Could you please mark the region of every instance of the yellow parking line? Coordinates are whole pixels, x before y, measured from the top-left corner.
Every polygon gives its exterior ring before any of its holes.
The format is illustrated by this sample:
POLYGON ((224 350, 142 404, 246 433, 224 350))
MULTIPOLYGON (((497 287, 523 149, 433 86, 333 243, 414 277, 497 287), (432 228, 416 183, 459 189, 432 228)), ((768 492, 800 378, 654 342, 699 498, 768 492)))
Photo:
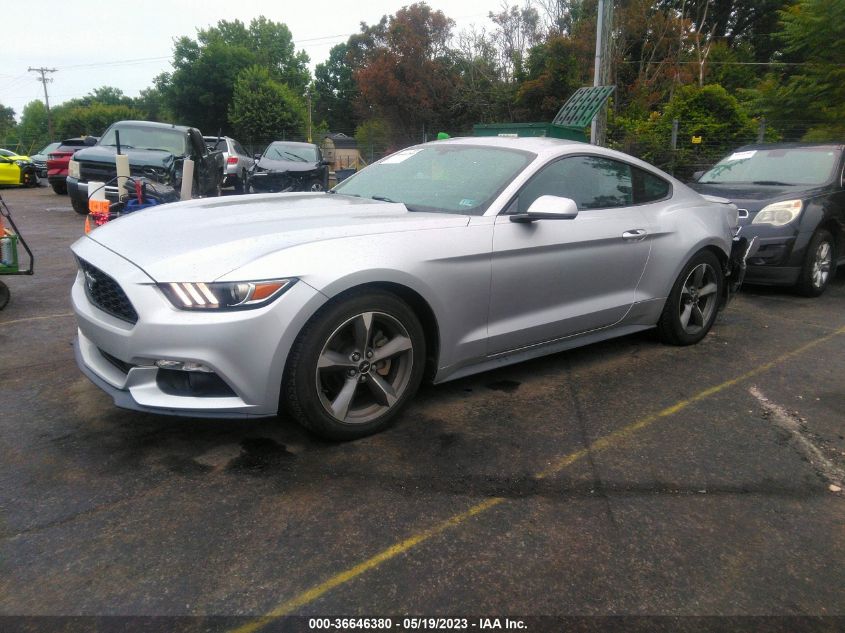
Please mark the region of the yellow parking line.
POLYGON ((74 313, 60 313, 62 314, 46 315, 45 316, 29 317, 20 319, 5 321, 0 321, 0 326, 5 325, 27 322, 31 321, 49 319, 69 317, 74 316, 74 313))
MULTIPOLYGON (((334 588, 344 584, 453 527, 458 525, 501 504, 506 499, 494 496, 461 513, 385 549, 365 561, 346 570, 280 604, 265 615, 234 629, 229 633, 252 633, 314 601, 334 588)), ((558 459, 545 469, 535 475, 535 479, 544 479, 559 472, 593 452, 605 450, 619 444, 625 439, 660 420, 673 415, 695 403, 760 374, 841 334, 845 334, 845 326, 831 333, 784 354, 741 375, 706 389, 687 399, 678 402, 654 414, 647 416, 596 440, 586 447, 558 459)))

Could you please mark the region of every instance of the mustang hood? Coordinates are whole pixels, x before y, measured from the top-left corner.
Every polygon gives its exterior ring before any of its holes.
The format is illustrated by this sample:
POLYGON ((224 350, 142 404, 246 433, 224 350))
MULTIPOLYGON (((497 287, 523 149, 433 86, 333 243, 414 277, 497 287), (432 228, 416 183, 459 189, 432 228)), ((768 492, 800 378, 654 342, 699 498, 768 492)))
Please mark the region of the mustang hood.
MULTIPOLYGON (((465 226, 470 221, 468 216, 431 213, 409 212, 403 204, 387 203, 335 194, 271 194, 197 200, 170 204, 137 212, 112 221, 90 233, 86 239, 91 239, 137 265, 157 282, 186 281, 214 281, 229 272, 271 253, 306 243, 406 231, 465 226)), ((282 274, 301 274, 293 269, 282 274)))

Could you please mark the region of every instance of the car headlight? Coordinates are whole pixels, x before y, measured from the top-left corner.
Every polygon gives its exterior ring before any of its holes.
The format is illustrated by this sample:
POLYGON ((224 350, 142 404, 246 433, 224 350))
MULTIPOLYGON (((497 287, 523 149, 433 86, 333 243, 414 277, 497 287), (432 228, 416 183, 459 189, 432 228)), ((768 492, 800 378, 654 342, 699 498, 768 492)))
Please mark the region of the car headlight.
POLYGON ((15 160, 15 164, 19 166, 19 167, 23 167, 27 165, 31 164, 31 162, 26 160, 15 160))
POLYGON ((78 161, 71 159, 68 163, 68 176, 78 179, 80 178, 80 166, 78 161))
POLYGON ((803 200, 787 200, 768 205, 759 211, 752 221, 752 224, 770 224, 774 226, 782 226, 787 224, 797 218, 803 207, 803 200))
POLYGON ((158 287, 175 307, 184 310, 197 310, 206 311, 254 309, 268 304, 285 292, 297 280, 293 279, 278 279, 272 280, 237 282, 217 282, 205 283, 199 282, 159 283, 158 287))

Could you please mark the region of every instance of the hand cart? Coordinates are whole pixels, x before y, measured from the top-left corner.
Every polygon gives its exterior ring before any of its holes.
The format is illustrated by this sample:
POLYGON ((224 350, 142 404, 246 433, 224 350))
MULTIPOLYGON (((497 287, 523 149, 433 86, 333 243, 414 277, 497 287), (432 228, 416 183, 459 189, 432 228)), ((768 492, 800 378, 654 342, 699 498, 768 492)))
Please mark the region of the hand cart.
MULTIPOLYGON (((0 194, 0 275, 32 275, 34 271, 34 255, 15 224, 8 207, 0 194), (29 266, 25 269, 21 269, 18 256, 18 246, 22 246, 26 252, 29 260, 29 266)), ((0 280, 0 311, 6 306, 10 299, 9 287, 0 280)))

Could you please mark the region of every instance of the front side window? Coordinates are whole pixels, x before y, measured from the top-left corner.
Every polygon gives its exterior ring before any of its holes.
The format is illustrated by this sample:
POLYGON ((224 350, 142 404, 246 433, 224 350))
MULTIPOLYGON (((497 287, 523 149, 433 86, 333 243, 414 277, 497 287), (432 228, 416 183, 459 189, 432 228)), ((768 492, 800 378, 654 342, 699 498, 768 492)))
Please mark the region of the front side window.
POLYGON ((537 198, 543 195, 550 195, 569 198, 575 201, 579 210, 611 208, 630 206, 633 202, 632 169, 629 165, 610 159, 594 156, 577 156, 556 161, 542 169, 520 192, 516 212, 524 213, 537 198))

